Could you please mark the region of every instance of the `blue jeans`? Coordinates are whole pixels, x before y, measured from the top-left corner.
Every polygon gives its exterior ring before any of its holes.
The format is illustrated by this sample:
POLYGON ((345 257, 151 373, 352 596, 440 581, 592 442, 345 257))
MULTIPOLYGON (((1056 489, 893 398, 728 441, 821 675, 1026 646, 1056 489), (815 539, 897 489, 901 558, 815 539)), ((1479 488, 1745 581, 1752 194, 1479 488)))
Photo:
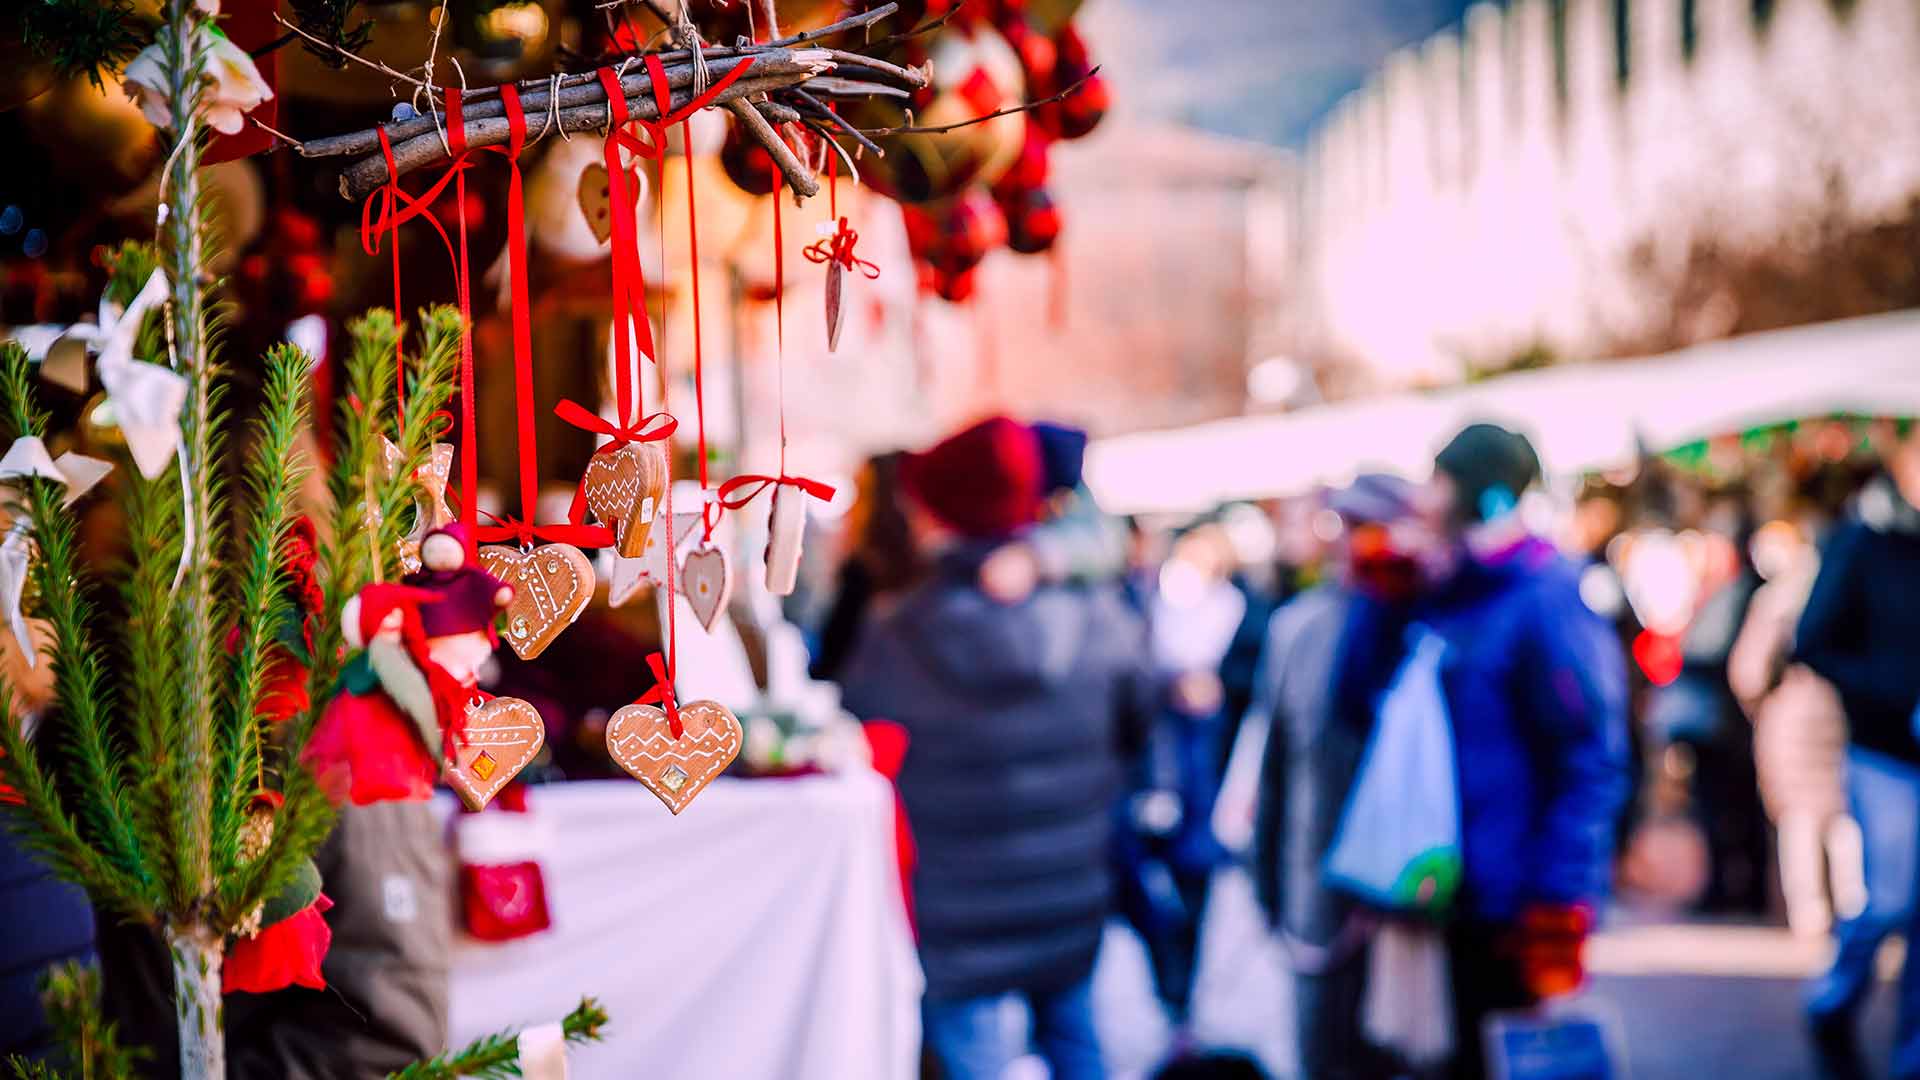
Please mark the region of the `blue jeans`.
POLYGON ((1057 993, 995 996, 923 1003, 923 1025, 926 1044, 936 1057, 947 1080, 999 1080, 1008 1065, 1027 1051, 1023 1033, 1008 1024, 1004 1006, 1010 997, 1023 997, 1031 1018, 1032 1041, 1050 1069, 1052 1080, 1104 1080, 1105 1073, 1093 1019, 1092 982, 1091 978, 1057 993))
MULTIPOLYGON (((1861 913, 1835 927, 1836 950, 1832 966, 1809 987, 1806 1010, 1817 1019, 1854 1013, 1873 987, 1878 948, 1891 933, 1904 928, 1909 941, 1920 941, 1920 906, 1915 903, 1920 885, 1920 768, 1870 751, 1852 749, 1848 756, 1848 792, 1853 814, 1862 832, 1867 904, 1861 913)), ((1918 956, 1905 965, 1900 978, 1893 1074, 1900 1078, 1920 1078, 1920 964, 1918 956)))

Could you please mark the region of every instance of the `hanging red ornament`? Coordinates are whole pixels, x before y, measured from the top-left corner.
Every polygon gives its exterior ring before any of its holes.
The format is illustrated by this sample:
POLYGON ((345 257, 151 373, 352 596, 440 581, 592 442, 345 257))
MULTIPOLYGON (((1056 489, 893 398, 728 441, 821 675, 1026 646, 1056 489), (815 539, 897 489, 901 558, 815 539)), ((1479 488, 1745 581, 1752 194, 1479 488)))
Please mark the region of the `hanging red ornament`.
POLYGON ((719 155, 722 168, 730 180, 743 192, 759 198, 773 193, 780 174, 769 153, 736 125, 730 125, 719 155))
POLYGON ((1008 237, 1006 217, 986 191, 971 188, 950 206, 942 222, 941 238, 934 259, 935 264, 956 271, 969 269, 978 264, 990 252, 1005 245, 1008 237))
POLYGON ((1110 90, 1104 78, 1094 72, 1094 66, 1084 42, 1070 24, 1063 28, 1055 40, 1058 56, 1052 79, 1044 85, 1030 87, 1030 97, 1041 99, 1079 85, 1065 98, 1030 111, 1031 120, 1054 138, 1071 139, 1083 137, 1095 129, 1110 107, 1110 90))
POLYGON ((1016 193, 1011 201, 1000 203, 1006 216, 1007 246, 1013 251, 1023 254, 1039 254, 1050 250, 1058 239, 1062 227, 1061 216, 1049 193, 1042 187, 1016 193))

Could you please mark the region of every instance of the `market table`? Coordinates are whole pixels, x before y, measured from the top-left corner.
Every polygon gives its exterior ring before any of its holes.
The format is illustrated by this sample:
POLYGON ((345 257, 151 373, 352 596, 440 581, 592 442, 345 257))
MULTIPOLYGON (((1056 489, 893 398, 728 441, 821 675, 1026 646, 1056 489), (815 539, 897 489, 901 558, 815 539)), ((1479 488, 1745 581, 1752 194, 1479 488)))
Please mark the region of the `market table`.
POLYGON ((684 1077, 693 1080, 788 1078, 900 1080, 918 1075, 920 972, 901 902, 894 838, 894 797, 888 781, 866 769, 790 780, 719 780, 676 819, 638 783, 617 780, 539 786, 530 791, 529 806, 552 836, 541 859, 554 926, 545 932, 503 945, 464 941, 455 946, 450 1041, 457 1046, 485 1033, 559 1018, 585 994, 597 997, 612 1017, 603 1043, 573 1049, 574 1078, 684 1077))

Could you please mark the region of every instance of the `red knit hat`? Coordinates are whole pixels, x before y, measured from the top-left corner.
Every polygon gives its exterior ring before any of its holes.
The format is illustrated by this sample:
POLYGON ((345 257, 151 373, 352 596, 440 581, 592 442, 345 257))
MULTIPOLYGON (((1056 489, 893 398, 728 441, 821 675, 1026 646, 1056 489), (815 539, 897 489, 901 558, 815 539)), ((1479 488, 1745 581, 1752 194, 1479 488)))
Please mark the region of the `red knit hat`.
POLYGON ((1042 501, 1043 465, 1039 442, 1032 429, 1002 415, 979 422, 927 450, 906 455, 901 464, 901 481, 906 493, 947 526, 968 537, 983 538, 1007 535, 1036 521, 1042 501))

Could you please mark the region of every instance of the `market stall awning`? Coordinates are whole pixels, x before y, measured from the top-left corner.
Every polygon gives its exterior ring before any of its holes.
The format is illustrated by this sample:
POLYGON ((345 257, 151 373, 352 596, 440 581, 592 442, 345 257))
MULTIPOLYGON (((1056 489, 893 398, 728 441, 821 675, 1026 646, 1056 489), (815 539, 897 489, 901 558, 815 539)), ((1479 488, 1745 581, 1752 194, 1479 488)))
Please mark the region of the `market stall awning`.
POLYGON ((1197 512, 1230 500, 1286 496, 1375 468, 1423 478, 1438 447, 1462 425, 1488 419, 1529 433, 1550 475, 1565 476, 1627 463, 1641 445, 1658 452, 1708 437, 1793 419, 1842 413, 1920 414, 1920 311, 1905 311, 1732 338, 1653 357, 1562 365, 1436 392, 1394 394, 1317 406, 1281 415, 1245 417, 1097 440, 1089 450, 1087 478, 1101 504, 1116 513, 1197 512))

